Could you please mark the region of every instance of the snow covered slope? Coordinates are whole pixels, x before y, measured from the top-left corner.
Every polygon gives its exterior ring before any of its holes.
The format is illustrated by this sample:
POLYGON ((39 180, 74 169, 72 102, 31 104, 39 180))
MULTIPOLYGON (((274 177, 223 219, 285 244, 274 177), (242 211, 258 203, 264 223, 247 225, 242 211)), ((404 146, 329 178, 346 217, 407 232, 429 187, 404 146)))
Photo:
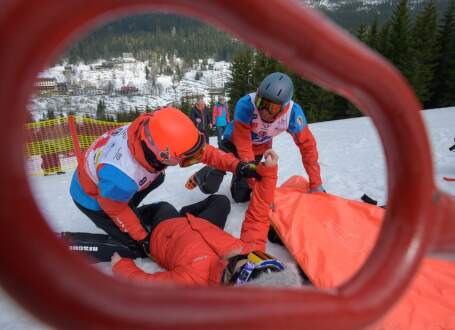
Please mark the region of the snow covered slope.
MULTIPOLYGON (((385 5, 396 6, 400 0, 304 0, 305 4, 306 4, 312 7, 325 9, 335 11, 343 7, 358 8, 358 10, 366 10, 373 9, 381 5, 385 5)), ((419 5, 425 2, 425 0, 409 0, 409 5, 412 7, 416 5, 419 5)))
MULTIPOLYGON (((311 128, 318 142, 320 161, 325 188, 332 193, 357 200, 365 192, 383 204, 386 200, 386 177, 384 159, 381 145, 371 122, 367 117, 313 124, 311 128)), ((38 177, 29 178, 36 198, 47 218, 50 226, 55 231, 72 231, 101 232, 77 210, 70 198, 68 191, 72 173, 60 176, 38 177)), ((455 195, 455 184, 441 180, 443 175, 455 176, 455 153, 448 151, 455 136, 455 108, 449 108, 422 112, 426 122, 432 145, 436 179, 439 187, 455 195)), ((169 201, 178 207, 197 201, 205 197, 203 193, 185 190, 184 184, 189 175, 201 166, 197 165, 187 169, 171 168, 167 170, 165 183, 156 191, 146 198, 145 203, 161 200, 169 201)), ((274 147, 280 155, 279 184, 292 175, 304 173, 299 153, 292 140, 286 133, 275 138, 274 147)), ((12 303, 4 294, 0 294, 0 329, 41 329, 46 328, 32 319, 12 303)), ((232 204, 232 210, 225 229, 238 237, 246 206, 245 204, 232 204)), ((286 251, 270 243, 268 251, 280 258, 289 259, 286 251)), ((155 271, 160 268, 146 259, 138 262, 146 271, 155 271)), ((226 177, 219 192, 229 196, 229 181, 226 177)), ((109 273, 109 264, 103 264, 100 269, 109 273)), ((408 146, 417 152, 419 146, 408 146)), ((213 137, 211 143, 216 144, 213 137)))

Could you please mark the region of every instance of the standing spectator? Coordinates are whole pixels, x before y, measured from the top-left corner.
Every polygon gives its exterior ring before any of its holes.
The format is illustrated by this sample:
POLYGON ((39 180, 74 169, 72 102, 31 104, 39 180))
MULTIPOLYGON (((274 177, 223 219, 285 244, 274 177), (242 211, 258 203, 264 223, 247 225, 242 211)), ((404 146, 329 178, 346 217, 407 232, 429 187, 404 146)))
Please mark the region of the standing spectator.
POLYGON ((207 144, 209 144, 209 140, 208 129, 211 128, 211 124, 210 115, 205 102, 203 98, 200 98, 193 108, 192 108, 190 113, 190 117, 194 124, 197 128, 204 136, 207 144))
POLYGON ((212 125, 216 127, 218 144, 219 146, 226 127, 230 122, 228 107, 223 96, 221 96, 218 101, 214 106, 213 108, 212 119, 212 125))

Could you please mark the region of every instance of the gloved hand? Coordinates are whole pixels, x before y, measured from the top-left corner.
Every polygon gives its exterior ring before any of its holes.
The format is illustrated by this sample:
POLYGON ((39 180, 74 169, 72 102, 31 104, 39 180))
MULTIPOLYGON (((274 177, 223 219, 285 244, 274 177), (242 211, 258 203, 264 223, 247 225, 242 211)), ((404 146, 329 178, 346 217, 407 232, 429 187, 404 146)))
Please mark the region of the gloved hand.
POLYGON ((235 174, 239 177, 250 178, 254 178, 260 181, 261 177, 256 171, 256 164, 253 162, 244 162, 242 161, 237 165, 235 174))
POLYGON ((142 240, 137 242, 139 246, 149 258, 151 258, 150 249, 150 238, 151 234, 150 233, 142 240))
POLYGON ((322 184, 318 186, 310 189, 309 192, 312 193, 318 192, 322 192, 326 193, 326 191, 323 186, 322 184))

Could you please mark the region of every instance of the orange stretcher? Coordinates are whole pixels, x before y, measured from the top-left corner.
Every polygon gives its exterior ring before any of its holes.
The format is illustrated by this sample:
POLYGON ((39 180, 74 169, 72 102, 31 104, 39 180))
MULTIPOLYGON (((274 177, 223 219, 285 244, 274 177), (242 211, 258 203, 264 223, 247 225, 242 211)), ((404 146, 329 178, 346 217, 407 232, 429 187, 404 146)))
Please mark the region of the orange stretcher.
MULTIPOLYGON (((319 193, 308 194, 308 183, 303 177, 293 176, 277 190, 275 198, 275 207, 272 217, 273 226, 281 239, 302 269, 317 288, 332 288, 340 286, 352 277, 362 266, 376 242, 382 222, 384 212, 382 208, 361 202, 345 199, 331 194, 319 193)), ((455 262, 435 259, 427 257, 404 296, 389 311, 383 319, 369 329, 455 329, 455 262)))

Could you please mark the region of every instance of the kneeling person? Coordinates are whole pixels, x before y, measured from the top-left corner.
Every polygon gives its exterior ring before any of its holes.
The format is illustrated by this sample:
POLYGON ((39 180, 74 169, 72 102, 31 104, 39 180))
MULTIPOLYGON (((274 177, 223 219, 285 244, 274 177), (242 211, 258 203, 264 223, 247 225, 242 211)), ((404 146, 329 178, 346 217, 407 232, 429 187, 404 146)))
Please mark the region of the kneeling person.
POLYGON ((88 149, 73 176, 70 193, 77 207, 100 228, 117 241, 140 252, 150 237, 144 222, 150 210, 145 206, 138 207, 142 200, 153 190, 163 183, 165 169, 170 166, 186 167, 200 162, 225 171, 229 171, 249 177, 256 174, 233 156, 206 144, 205 140, 187 116, 178 109, 169 107, 150 113, 143 114, 131 123, 106 133, 99 137, 88 149))
POLYGON ((112 259, 113 273, 127 278, 153 282, 157 281, 206 286, 211 285, 226 285, 243 284, 255 279, 256 284, 273 285, 300 285, 300 278, 297 271, 291 267, 286 267, 276 259, 264 253, 270 221, 269 216, 270 206, 273 202, 277 177, 277 164, 278 156, 271 149, 265 152, 265 163, 257 166, 257 173, 263 177, 254 187, 252 197, 242 227, 241 236, 239 240, 223 230, 230 206, 226 198, 214 195, 203 201, 201 206, 196 204, 183 208, 180 213, 175 210, 169 213, 167 217, 151 221, 150 257, 167 271, 150 274, 143 271, 136 266, 132 260, 120 258, 116 253, 112 259))

